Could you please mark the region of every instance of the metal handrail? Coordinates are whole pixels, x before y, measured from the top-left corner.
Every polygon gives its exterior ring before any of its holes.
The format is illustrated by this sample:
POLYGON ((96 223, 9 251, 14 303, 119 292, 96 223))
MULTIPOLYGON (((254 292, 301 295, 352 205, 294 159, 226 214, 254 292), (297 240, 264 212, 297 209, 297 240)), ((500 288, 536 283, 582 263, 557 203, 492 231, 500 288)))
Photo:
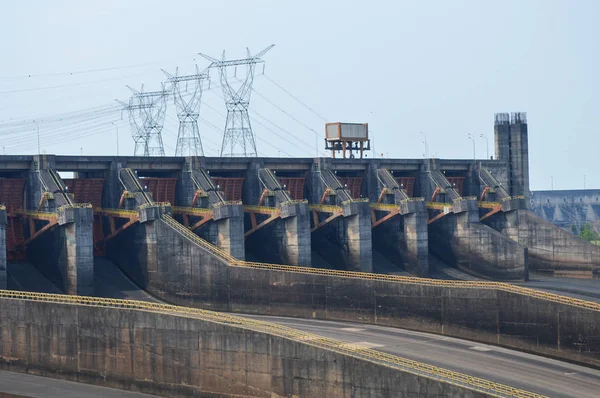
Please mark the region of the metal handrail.
POLYGON ((5 290, 0 290, 0 298, 24 300, 57 304, 88 306, 121 310, 133 310, 182 316, 258 332, 265 333, 367 361, 380 365, 439 381, 452 384, 498 397, 541 398, 545 398, 542 395, 501 384, 431 365, 370 349, 365 349, 352 344, 324 337, 277 324, 221 313, 189 307, 184 307, 167 304, 130 300, 104 298, 15 291, 5 290))
POLYGON ((75 208, 87 208, 91 209, 92 208, 92 204, 90 203, 71 203, 73 204, 68 204, 60 206, 57 208, 57 212, 66 211, 64 210, 75 208))

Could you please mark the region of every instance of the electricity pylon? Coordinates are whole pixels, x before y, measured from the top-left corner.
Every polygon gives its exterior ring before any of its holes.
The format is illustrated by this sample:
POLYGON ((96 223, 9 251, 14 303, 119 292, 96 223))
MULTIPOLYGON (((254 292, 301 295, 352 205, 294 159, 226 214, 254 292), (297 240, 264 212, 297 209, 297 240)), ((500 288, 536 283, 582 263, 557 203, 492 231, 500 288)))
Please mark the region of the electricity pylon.
POLYGON ((227 117, 224 132, 220 156, 257 156, 255 137, 251 125, 248 113, 248 109, 250 100, 255 69, 256 64, 265 62, 260 58, 265 54, 275 45, 271 45, 253 56, 247 47, 247 58, 231 60, 225 60, 225 51, 223 51, 222 61, 203 54, 198 54, 212 62, 208 68, 219 68, 220 80, 227 110, 227 117), (236 67, 242 65, 246 65, 246 75, 244 79, 240 79, 241 83, 236 89, 228 82, 227 68, 232 67, 236 67))
POLYGON ((127 86, 133 93, 128 103, 118 101, 129 114, 129 119, 133 138, 135 143, 134 156, 165 156, 164 147, 161 134, 163 128, 166 111, 166 100, 170 91, 165 90, 164 84, 161 91, 147 92, 143 92, 143 84, 140 92, 128 86, 127 86))
POLYGON ((204 156, 202 143, 197 122, 199 115, 199 111, 202 94, 204 80, 209 80, 208 74, 199 72, 197 64, 196 67, 196 74, 183 76, 178 76, 178 67, 174 76, 163 70, 167 77, 167 83, 171 83, 175 104, 177 108, 177 113, 179 121, 179 127, 176 147, 175 156, 204 156), (183 96, 191 94, 191 97, 187 99, 183 96), (189 88, 189 83, 192 83, 193 87, 189 88))

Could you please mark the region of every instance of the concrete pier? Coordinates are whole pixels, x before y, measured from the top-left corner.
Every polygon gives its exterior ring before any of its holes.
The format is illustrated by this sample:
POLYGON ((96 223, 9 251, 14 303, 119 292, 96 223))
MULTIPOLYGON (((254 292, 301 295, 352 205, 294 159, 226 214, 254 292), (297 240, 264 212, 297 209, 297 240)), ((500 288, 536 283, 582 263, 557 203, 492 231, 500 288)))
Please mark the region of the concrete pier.
POLYGON ((372 272, 373 268, 372 251, 372 244, 370 210, 368 202, 351 201, 342 204, 343 212, 343 226, 344 230, 340 240, 343 254, 343 260, 347 270, 366 272, 372 272))
POLYGON ((240 204, 224 204, 216 203, 212 205, 214 223, 216 224, 217 237, 215 245, 230 255, 237 259, 244 260, 245 256, 244 231, 244 221, 243 206, 240 204))
MULTIPOLYGON (((343 216, 333 220, 312 234, 312 247, 335 268, 356 271, 373 272, 371 220, 371 213, 368 199, 354 199, 337 178, 334 173, 327 167, 327 160, 321 158, 322 162, 318 164, 318 169, 309 173, 308 182, 308 196, 311 203, 320 204, 324 197, 323 204, 341 207, 343 216)), ((325 215, 319 215, 319 220, 328 217, 325 215)))
POLYGON ((432 252, 451 264, 455 264, 458 268, 477 275, 498 280, 527 280, 528 276, 527 267, 527 252, 525 247, 510 239, 479 221, 479 211, 477 201, 473 199, 463 198, 454 202, 454 212, 445 216, 429 225, 430 248, 432 252))
POLYGON ((380 201, 385 204, 396 204, 399 208, 399 214, 372 229, 373 245, 388 256, 391 261, 402 266, 404 270, 414 275, 425 277, 429 275, 428 250, 428 230, 427 225, 428 215, 424 198, 411 198, 403 188, 399 186, 391 173, 386 169, 370 167, 369 172, 371 185, 375 185, 370 189, 369 196, 371 202, 380 201))
POLYGON ((93 213, 91 208, 77 207, 73 208, 58 208, 58 224, 41 235, 30 244, 27 251, 28 257, 43 274, 66 294, 83 295, 93 294, 93 271, 94 267, 93 256, 93 213))
POLYGON ((279 205, 281 213, 280 220, 274 221, 281 225, 280 234, 277 240, 282 256, 282 260, 284 264, 309 266, 311 265, 311 239, 309 211, 308 204, 304 203, 284 203, 279 205))

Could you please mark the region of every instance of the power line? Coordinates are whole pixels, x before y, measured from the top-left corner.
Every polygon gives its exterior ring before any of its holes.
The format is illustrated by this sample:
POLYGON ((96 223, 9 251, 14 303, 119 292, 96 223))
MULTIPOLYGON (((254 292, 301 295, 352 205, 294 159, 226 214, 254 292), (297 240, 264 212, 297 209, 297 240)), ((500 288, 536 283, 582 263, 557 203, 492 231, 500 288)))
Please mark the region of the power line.
POLYGON ((328 122, 329 120, 318 113, 294 95, 282 86, 276 82, 267 75, 263 74, 265 78, 277 87, 283 91, 287 94, 292 98, 302 105, 307 109, 325 122, 328 122))

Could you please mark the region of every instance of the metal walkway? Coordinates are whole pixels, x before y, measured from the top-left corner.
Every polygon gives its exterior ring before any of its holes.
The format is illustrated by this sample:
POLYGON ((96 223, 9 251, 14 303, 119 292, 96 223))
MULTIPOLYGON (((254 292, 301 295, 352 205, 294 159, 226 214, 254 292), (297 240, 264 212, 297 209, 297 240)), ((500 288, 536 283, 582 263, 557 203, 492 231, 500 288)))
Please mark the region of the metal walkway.
POLYGON ((282 186, 271 170, 266 168, 258 169, 258 177, 262 185, 269 191, 274 193, 277 200, 280 203, 288 202, 292 200, 291 196, 288 193, 282 186))
POLYGON ((394 195, 396 205, 397 204, 404 200, 410 200, 410 198, 405 190, 400 187, 395 179, 388 169, 377 169, 377 176, 380 183, 386 188, 392 191, 394 195))
POLYGON ((320 177, 325 186, 330 189, 336 193, 341 202, 351 201, 353 199, 350 193, 341 183, 333 172, 328 169, 324 169, 326 170, 321 170, 320 177))

